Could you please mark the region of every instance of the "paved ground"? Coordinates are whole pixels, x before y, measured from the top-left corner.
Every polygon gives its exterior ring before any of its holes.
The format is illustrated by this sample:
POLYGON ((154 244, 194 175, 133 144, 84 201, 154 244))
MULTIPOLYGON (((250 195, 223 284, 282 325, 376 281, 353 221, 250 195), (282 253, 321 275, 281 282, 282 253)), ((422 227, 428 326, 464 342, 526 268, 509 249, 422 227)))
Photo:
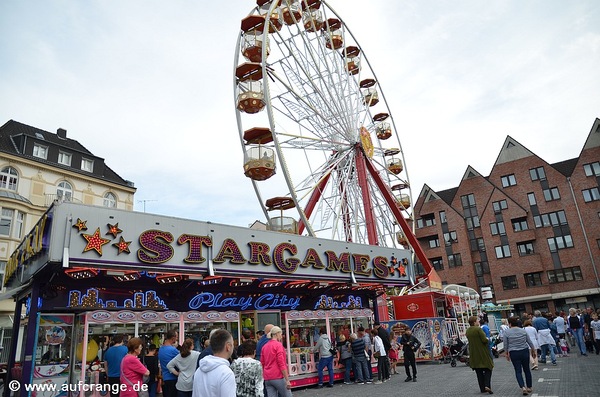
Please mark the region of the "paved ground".
MULTIPOLYGON (((457 367, 452 368, 449 364, 419 364, 417 369, 418 373, 418 382, 405 382, 404 368, 399 366, 400 375, 393 375, 391 380, 383 384, 359 385, 344 385, 338 381, 333 388, 318 389, 314 387, 293 390, 294 397, 336 397, 397 396, 404 395, 424 397, 429 396, 482 396, 479 390, 475 373, 463 363, 458 363, 457 367)), ((533 390, 532 397, 600 397, 600 356, 592 354, 585 357, 572 355, 564 358, 559 357, 557 367, 547 364, 540 364, 538 371, 533 371, 533 390)), ((512 364, 503 355, 494 361, 495 366, 492 378, 492 388, 495 396, 522 396, 522 391, 518 388, 512 364)))

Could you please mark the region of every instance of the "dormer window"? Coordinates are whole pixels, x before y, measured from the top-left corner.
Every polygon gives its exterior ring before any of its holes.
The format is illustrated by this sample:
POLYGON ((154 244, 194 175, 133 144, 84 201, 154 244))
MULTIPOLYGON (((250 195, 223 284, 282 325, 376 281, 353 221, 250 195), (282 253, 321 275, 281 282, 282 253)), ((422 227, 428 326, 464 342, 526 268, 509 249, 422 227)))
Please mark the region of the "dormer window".
POLYGON ((83 171, 92 172, 93 172, 93 169, 94 161, 90 159, 83 158, 81 162, 81 168, 83 171))
POLYGON ((71 166, 71 163, 72 155, 69 153, 64 152, 60 151, 58 157, 58 163, 67 166, 71 166))
POLYGON ((47 159, 48 147, 46 146, 41 145, 37 144, 34 144, 33 151, 33 156, 36 157, 43 159, 47 159))

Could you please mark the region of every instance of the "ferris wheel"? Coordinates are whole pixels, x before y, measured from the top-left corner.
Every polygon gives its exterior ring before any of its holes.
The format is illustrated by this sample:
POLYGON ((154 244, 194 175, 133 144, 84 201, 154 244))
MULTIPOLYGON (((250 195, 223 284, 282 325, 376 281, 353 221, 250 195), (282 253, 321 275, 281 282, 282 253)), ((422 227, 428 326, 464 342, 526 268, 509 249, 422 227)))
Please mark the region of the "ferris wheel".
POLYGON ((383 246, 406 247, 412 213, 410 185, 399 136, 380 84, 362 48, 341 18, 324 0, 257 0, 257 6, 242 21, 235 54, 234 96, 240 141, 244 151, 244 172, 250 179, 266 218, 268 229, 344 241, 383 246))

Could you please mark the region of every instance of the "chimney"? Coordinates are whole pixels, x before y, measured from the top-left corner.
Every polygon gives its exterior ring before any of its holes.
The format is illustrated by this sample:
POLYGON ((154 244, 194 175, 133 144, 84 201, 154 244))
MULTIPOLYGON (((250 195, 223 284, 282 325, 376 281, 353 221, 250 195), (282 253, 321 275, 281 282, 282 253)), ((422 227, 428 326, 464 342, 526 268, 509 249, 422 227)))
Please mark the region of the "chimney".
POLYGON ((57 130, 57 134, 59 138, 66 139, 67 135, 67 130, 62 128, 58 128, 57 130))

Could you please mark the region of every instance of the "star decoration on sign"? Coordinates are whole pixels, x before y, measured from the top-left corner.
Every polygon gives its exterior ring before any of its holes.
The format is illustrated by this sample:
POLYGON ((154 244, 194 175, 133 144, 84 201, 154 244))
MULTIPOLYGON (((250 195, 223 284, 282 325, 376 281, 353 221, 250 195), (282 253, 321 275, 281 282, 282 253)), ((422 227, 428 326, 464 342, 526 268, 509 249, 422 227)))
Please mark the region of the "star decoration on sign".
POLYGON ((129 246, 131 243, 131 241, 125 241, 123 237, 121 236, 119 242, 111 244, 114 246, 118 249, 118 254, 125 252, 129 254, 130 253, 129 246))
POLYGON ((88 242, 86 246, 83 251, 84 253, 94 249, 102 257, 102 246, 109 243, 111 239, 105 239, 100 236, 100 228, 97 228, 94 234, 82 234, 83 238, 88 242))
POLYGON ((88 229, 86 225, 87 221, 83 221, 79 218, 77 218, 77 222, 73 225, 73 227, 78 229, 79 232, 84 231, 88 229))
POLYGON ((122 230, 118 227, 118 223, 114 224, 116 225, 107 224, 108 229, 109 229, 106 235, 112 234, 114 239, 115 238, 116 238, 118 234, 122 232, 122 230))

